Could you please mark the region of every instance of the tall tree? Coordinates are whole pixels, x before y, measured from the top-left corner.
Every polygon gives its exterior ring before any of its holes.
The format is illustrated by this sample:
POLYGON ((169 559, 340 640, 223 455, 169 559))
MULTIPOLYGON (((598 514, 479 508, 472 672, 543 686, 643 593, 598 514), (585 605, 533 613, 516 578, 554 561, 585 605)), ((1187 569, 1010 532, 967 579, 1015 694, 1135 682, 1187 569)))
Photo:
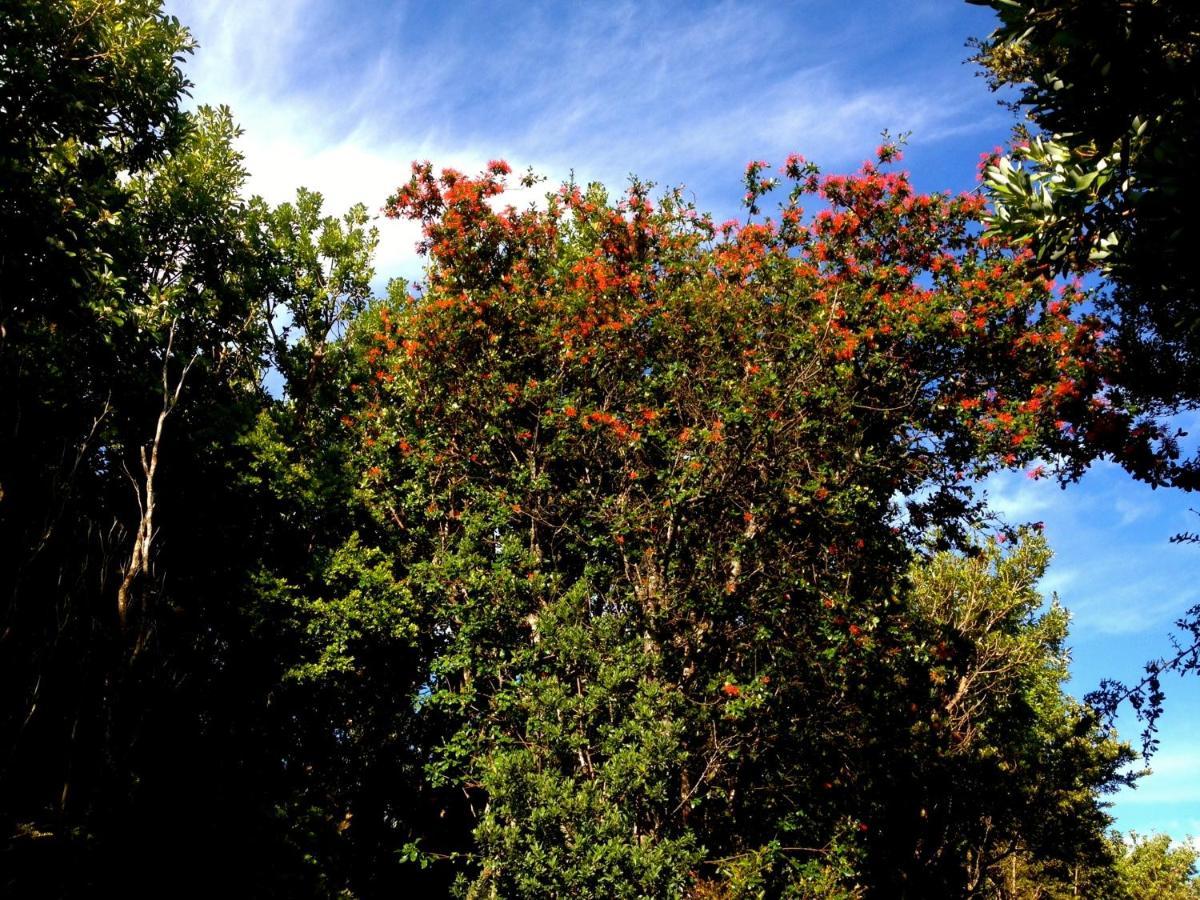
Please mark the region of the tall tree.
POLYGON ((901 825, 917 835, 916 846, 929 868, 948 867, 952 874, 943 877, 941 892, 955 885, 967 896, 1003 897, 1014 864, 1050 872, 1111 872, 1115 860, 1104 834, 1112 819, 1104 810, 1103 794, 1134 779, 1121 771, 1135 758, 1131 748, 1115 740, 1092 710, 1067 695, 1062 686, 1068 677, 1067 614, 1054 597, 1048 604, 1036 588, 1051 557, 1044 539, 1037 532, 1025 532, 1008 553, 993 539, 968 556, 943 553, 916 565, 911 574, 913 612, 926 640, 917 647, 930 655, 930 687, 935 715, 932 734, 914 740, 911 761, 894 776, 893 797, 915 790, 921 801, 908 807, 888 801, 884 811, 912 817, 901 825))
POLYGON ((270 249, 270 280, 261 300, 270 332, 269 355, 278 387, 238 446, 248 456, 235 477, 251 515, 243 532, 254 546, 245 601, 256 635, 249 645, 271 658, 276 683, 266 683, 263 738, 281 763, 274 795, 291 842, 311 860, 306 876, 327 895, 388 896, 406 890, 438 895, 447 887, 440 871, 413 871, 399 855, 400 846, 421 836, 457 847, 462 825, 426 787, 421 770, 429 746, 440 740, 415 713, 413 697, 428 678, 428 617, 395 583, 389 560, 401 554, 407 536, 384 527, 363 503, 352 433, 345 424, 361 410, 362 397, 350 387, 365 382, 371 370, 366 352, 378 325, 380 302, 371 295, 372 258, 377 236, 362 205, 339 217, 323 213, 321 195, 301 189, 293 202, 271 209, 258 205, 259 232, 270 249))
POLYGON ((227 110, 179 108, 187 85, 177 65, 193 45, 186 31, 153 2, 62 1, 8 4, 0 21, 0 89, 6 114, 0 197, 0 382, 0 530, 3 624, 0 797, 5 832, 4 887, 9 893, 52 895, 119 882, 132 894, 149 890, 164 870, 192 871, 197 885, 220 876, 200 861, 208 853, 273 852, 254 834, 270 814, 255 806, 253 758, 237 741, 252 718, 230 681, 248 672, 231 640, 228 598, 246 576, 229 469, 237 431, 248 426, 258 403, 265 330, 258 302, 263 257, 241 191, 245 174, 233 145, 237 131, 227 110))

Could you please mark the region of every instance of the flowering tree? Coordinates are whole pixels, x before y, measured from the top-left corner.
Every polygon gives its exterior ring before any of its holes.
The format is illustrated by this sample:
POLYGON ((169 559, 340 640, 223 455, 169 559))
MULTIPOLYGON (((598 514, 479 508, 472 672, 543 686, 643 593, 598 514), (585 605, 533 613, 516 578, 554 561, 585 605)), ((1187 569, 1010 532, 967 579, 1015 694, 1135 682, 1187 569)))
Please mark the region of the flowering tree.
POLYGON ((945 887, 963 874, 926 865, 904 816, 871 816, 905 753, 881 736, 947 731, 930 704, 927 666, 904 578, 918 541, 933 528, 944 543, 961 543, 979 513, 968 486, 973 475, 1050 456, 1059 475, 1072 478, 1097 452, 1118 456, 1147 479, 1159 480, 1173 449, 1160 432, 1106 405, 1097 322, 1071 314, 1080 290, 1045 280, 1032 257, 979 237, 977 196, 917 195, 904 175, 883 170, 899 153, 888 144, 854 176, 825 178, 798 156, 781 169, 791 187, 774 218, 754 219, 777 181, 760 162, 746 170, 748 220, 715 224, 671 191, 656 202, 639 182, 614 201, 598 186, 563 185, 543 209, 500 206, 510 167, 494 161, 478 178, 417 163, 387 210, 423 223, 428 283, 359 321, 369 377, 351 386, 363 403, 346 421, 358 434, 363 493, 380 524, 402 536, 390 578, 431 643, 428 681, 415 699, 444 732, 426 767, 433 783, 461 786, 475 817, 475 850, 463 872, 476 894, 667 895, 711 885, 794 884, 842 878, 856 853, 868 849, 875 882, 945 887), (799 204, 812 194, 826 207, 808 217, 799 204))

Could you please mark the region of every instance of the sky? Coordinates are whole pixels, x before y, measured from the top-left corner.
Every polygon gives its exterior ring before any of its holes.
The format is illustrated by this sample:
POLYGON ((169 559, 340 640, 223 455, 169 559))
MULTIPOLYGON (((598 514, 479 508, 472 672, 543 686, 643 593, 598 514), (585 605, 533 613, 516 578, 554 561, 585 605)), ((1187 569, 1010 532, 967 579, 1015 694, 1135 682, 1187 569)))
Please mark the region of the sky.
MULTIPOLYGON (((848 171, 870 156, 883 130, 910 134, 904 163, 921 191, 973 189, 978 155, 1005 142, 1014 121, 970 63, 966 40, 994 28, 992 11, 956 0, 744 2, 383 2, 379 0, 169 0, 167 10, 187 25, 201 46, 186 65, 195 103, 228 104, 245 131, 240 144, 249 174, 247 190, 275 203, 292 199, 298 185, 322 192, 328 212, 339 213, 358 201, 377 213, 417 158, 476 172, 488 159, 505 158, 518 172, 531 167, 555 184, 569 175, 620 189, 632 174, 663 186, 681 185, 719 221, 737 213, 743 167, 752 159, 778 162, 799 151, 827 171, 848 171)), ((1099 465, 1068 489, 1011 472, 987 482, 993 506, 1011 522, 1042 521, 1056 556, 1042 587, 1058 596, 1072 614, 1072 691, 1081 696, 1105 677, 1136 681, 1146 660, 1168 653, 1171 623, 1200 600, 1200 547, 1168 543, 1172 533, 1200 530, 1199 499, 1140 485, 1114 466, 1099 465)), ((1164 831, 1181 840, 1200 834, 1200 677, 1166 679, 1167 705, 1151 775, 1114 798, 1113 811, 1122 830, 1164 831)), ((381 219, 377 279, 421 276, 414 225, 381 219)), ((1122 719, 1121 734, 1137 744, 1137 723, 1122 719)), ((1194 414, 1179 426, 1200 434, 1200 417, 1194 414)))

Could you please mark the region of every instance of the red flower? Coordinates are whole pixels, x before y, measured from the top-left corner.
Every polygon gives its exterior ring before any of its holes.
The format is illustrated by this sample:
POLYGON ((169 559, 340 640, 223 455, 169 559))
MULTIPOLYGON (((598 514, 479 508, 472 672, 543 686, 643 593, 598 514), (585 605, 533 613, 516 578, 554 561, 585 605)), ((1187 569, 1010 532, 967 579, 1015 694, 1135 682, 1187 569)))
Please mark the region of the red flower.
POLYGON ((729 683, 727 681, 721 689, 723 693, 730 697, 736 697, 740 696, 741 688, 735 684, 729 683))

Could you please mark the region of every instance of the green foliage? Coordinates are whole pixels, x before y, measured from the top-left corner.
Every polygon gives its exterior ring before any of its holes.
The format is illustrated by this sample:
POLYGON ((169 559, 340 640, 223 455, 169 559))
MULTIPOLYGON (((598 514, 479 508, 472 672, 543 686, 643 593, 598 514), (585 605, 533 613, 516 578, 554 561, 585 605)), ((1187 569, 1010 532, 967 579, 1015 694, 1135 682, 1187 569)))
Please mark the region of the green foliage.
POLYGON ((1169 900, 1189 900, 1198 896, 1200 884, 1196 869, 1199 854, 1191 846, 1174 842, 1165 834, 1142 836, 1132 832, 1127 835, 1113 832, 1105 836, 1105 855, 1092 863, 1077 862, 1070 865, 1038 863, 1025 856, 1014 856, 1002 865, 994 882, 994 895, 1009 900, 1062 900, 1079 896, 1112 898, 1116 900, 1152 900, 1159 897, 1169 900))
POLYGON ((417 715, 420 691, 428 676, 429 615, 425 606, 395 574, 394 563, 405 537, 385 534, 363 505, 347 422, 360 403, 350 385, 365 378, 362 341, 380 315, 369 291, 376 235, 361 205, 338 217, 324 214, 320 194, 300 189, 295 202, 271 208, 256 200, 249 206, 254 239, 261 250, 259 309, 267 334, 265 349, 281 396, 263 398, 252 427, 237 436, 236 445, 247 461, 233 480, 251 516, 239 528, 252 550, 241 600, 253 630, 236 638, 266 657, 269 680, 258 689, 271 702, 262 724, 263 755, 273 755, 278 767, 270 796, 279 809, 279 829, 304 855, 309 870, 299 877, 323 896, 388 895, 402 888, 437 894, 447 889, 440 872, 429 872, 430 881, 404 870, 400 848, 419 839, 458 849, 459 820, 422 777, 421 767, 436 736, 417 715))
MULTIPOLYGON (((1200 114, 1200 82, 1195 72, 1200 56, 1200 9, 1194 4, 1152 0, 1085 2, 1081 0, 970 0, 996 9, 1000 27, 975 46, 993 88, 1017 88, 1019 103, 1038 134, 1029 141, 1025 127, 1008 158, 995 153, 982 170, 995 209, 988 219, 989 234, 1032 247, 1048 273, 1100 271, 1108 285, 1095 301, 1109 334, 1103 368, 1114 409, 1166 421, 1200 402, 1200 306, 1194 249, 1198 236, 1192 211, 1200 197, 1194 172, 1199 161, 1195 122, 1200 114)), ((1195 672, 1200 666, 1200 615, 1191 608, 1176 623, 1183 635, 1167 658, 1147 662, 1144 677, 1132 686, 1108 679, 1087 699, 1108 716, 1128 700, 1144 724, 1143 745, 1148 753, 1156 746, 1156 723, 1162 711, 1161 675, 1166 671, 1195 672)), ((1164 472, 1163 482, 1191 491, 1200 486, 1200 454, 1164 472)))
POLYGON ((1092 712, 1067 696, 1062 687, 1067 677, 1066 612, 1053 601, 1046 607, 1036 587, 1051 556, 1042 537, 1027 533, 1008 555, 993 541, 970 557, 941 554, 912 571, 913 603, 919 617, 928 623, 934 734, 940 738, 916 765, 929 768, 924 780, 940 785, 917 827, 940 829, 955 846, 954 859, 967 867, 969 891, 1003 890, 1007 862, 1021 856, 1045 868, 1101 867, 1109 862, 1103 836, 1110 821, 1097 795, 1129 780, 1121 771, 1135 758, 1131 750, 1102 728, 1092 712), (955 821, 954 797, 989 797, 987 814, 978 817, 975 807, 960 821, 955 821))
POLYGON ((313 678, 352 670, 355 664, 353 648, 368 635, 388 643, 396 641, 414 642, 419 614, 411 599, 393 578, 389 559, 376 547, 363 547, 358 534, 354 532, 345 544, 336 551, 323 573, 326 588, 333 593, 332 599, 318 599, 305 603, 305 609, 310 618, 310 635, 320 648, 320 659, 300 666, 292 672, 296 678, 313 678))
POLYGON ((1161 898, 1165 900, 1192 900, 1200 896, 1200 878, 1197 874, 1197 865, 1200 860, 1200 853, 1192 846, 1176 844, 1165 834, 1143 836, 1131 832, 1126 840, 1122 835, 1115 835, 1112 840, 1117 861, 1116 866, 1120 894, 1113 895, 1138 900, 1145 898, 1161 898))
MULTIPOLYGON (((1127 190, 1128 182, 1114 180, 1123 177, 1119 150, 1100 156, 1074 153, 1066 144, 1039 135, 1013 149, 1011 156, 998 156, 985 167, 984 174, 994 209, 988 221, 992 233, 1006 235, 1019 242, 1034 243, 1038 257, 1061 271, 1086 270, 1092 263, 1106 269, 1120 239, 1116 232, 1097 233, 1100 223, 1087 223, 1088 242, 1081 259, 1079 226, 1118 184, 1127 190)), ((1134 127, 1137 137, 1145 130, 1144 124, 1135 120, 1134 127)))
POLYGON ((350 322, 365 311, 371 298, 369 283, 374 274, 371 261, 379 239, 375 228, 369 225, 365 207, 358 203, 340 218, 322 214, 322 195, 300 188, 295 203, 285 203, 271 211, 260 210, 263 230, 277 262, 270 291, 266 296, 266 315, 272 330, 272 358, 284 380, 286 393, 297 402, 300 419, 307 417, 309 404, 320 401, 325 408, 337 402, 332 396, 317 396, 318 386, 330 383, 322 367, 343 368, 336 359, 326 361, 326 354, 343 352, 335 340, 350 322))
POLYGON ((108 307, 106 295, 119 287, 111 263, 124 197, 117 175, 139 172, 177 146, 189 125, 178 103, 187 84, 176 63, 194 47, 190 37, 176 20, 162 15, 155 0, 116 3, 111 0, 17 0, 6 5, 0 30, 0 101, 7 123, 0 141, 0 231, 5 237, 3 264, 7 287, 3 316, 7 329, 38 315, 58 315, 66 311, 55 303, 60 291, 89 284, 97 291, 85 305, 101 311, 108 307))
POLYGON ((1200 47, 1200 14, 1194 4, 1149 0, 1130 2, 1078 0, 970 0, 996 9, 999 28, 978 44, 977 58, 994 87, 1017 87, 1019 104, 1040 134, 1030 142, 1018 143, 1009 157, 992 161, 984 175, 996 209, 990 221, 992 232, 1034 245, 1040 258, 1056 271, 1085 271, 1097 264, 1114 288, 1105 308, 1113 321, 1124 361, 1117 378, 1140 403, 1196 403, 1198 311, 1194 262, 1197 148, 1194 124, 1200 111, 1200 91, 1195 73, 1200 47))

